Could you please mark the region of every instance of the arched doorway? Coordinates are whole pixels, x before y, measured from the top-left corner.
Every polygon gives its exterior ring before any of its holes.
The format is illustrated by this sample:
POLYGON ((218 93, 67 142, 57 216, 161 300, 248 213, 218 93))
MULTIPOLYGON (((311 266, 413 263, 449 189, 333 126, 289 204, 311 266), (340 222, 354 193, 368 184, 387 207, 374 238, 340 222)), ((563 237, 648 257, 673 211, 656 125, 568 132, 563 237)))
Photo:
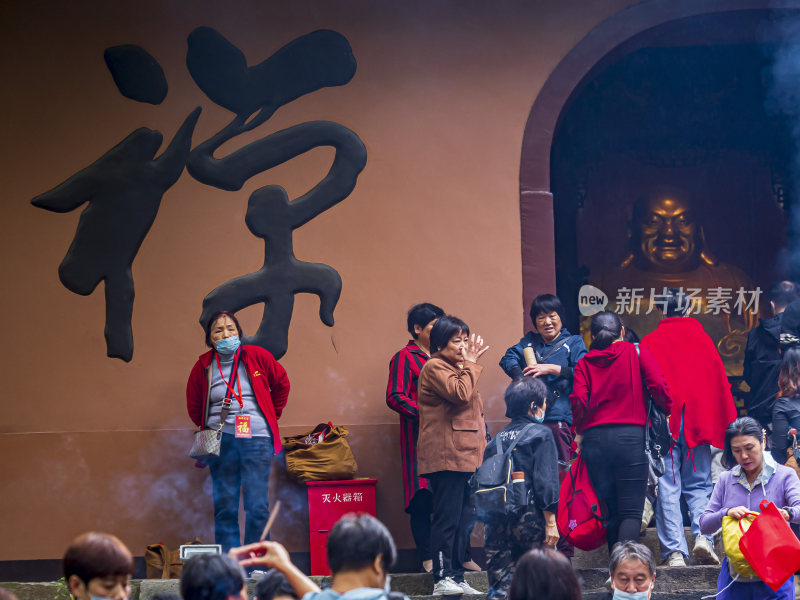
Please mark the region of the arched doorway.
MULTIPOLYGON (((562 215, 558 223, 554 217, 554 190, 551 185, 553 142, 561 120, 573 102, 599 73, 638 50, 653 46, 688 45, 691 35, 702 36, 704 44, 743 42, 743 36, 752 35, 756 20, 768 18, 777 10, 775 3, 762 0, 711 1, 685 0, 658 0, 637 5, 612 16, 587 35, 559 64, 545 83, 532 108, 524 133, 520 173, 520 203, 522 236, 523 306, 527 307, 537 294, 557 288, 560 293, 576 293, 580 267, 575 249, 562 248, 558 241, 569 235, 570 215, 562 215), (555 248, 554 258, 550 258, 548 248, 555 248)), ((800 10, 800 2, 782 2, 780 8, 785 14, 800 10)), ((574 304, 573 298, 568 298, 568 304, 574 304)))

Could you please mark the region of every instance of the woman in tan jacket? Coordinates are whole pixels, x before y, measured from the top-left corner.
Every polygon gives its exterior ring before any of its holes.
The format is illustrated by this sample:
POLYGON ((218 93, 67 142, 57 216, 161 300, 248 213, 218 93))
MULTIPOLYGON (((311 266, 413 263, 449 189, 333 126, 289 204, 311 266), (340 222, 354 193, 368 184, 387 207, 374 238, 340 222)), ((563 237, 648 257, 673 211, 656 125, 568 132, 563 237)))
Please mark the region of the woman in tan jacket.
POLYGON ((473 519, 469 498, 468 480, 481 463, 486 442, 483 403, 476 385, 482 369, 476 362, 488 348, 481 337, 471 332, 465 322, 447 314, 437 320, 430 333, 431 358, 422 369, 418 381, 418 398, 420 417, 420 428, 418 442, 418 472, 428 478, 433 494, 433 519, 431 531, 431 548, 433 552, 434 595, 482 594, 465 582, 462 562, 469 544, 468 525, 473 519))

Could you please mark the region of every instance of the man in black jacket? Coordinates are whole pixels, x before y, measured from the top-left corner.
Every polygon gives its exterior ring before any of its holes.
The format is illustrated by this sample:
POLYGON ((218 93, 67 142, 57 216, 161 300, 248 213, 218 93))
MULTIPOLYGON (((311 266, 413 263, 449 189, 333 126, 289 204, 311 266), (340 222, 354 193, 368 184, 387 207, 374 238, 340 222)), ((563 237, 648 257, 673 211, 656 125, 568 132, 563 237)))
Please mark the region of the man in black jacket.
POLYGON ((758 420, 763 427, 770 428, 772 420, 772 412, 778 389, 778 378, 781 360, 780 345, 780 337, 784 312, 788 305, 800 297, 797 284, 790 281, 783 281, 773 286, 769 294, 771 308, 774 316, 769 319, 761 319, 759 325, 749 333, 745 352, 743 368, 744 378, 750 388, 750 394, 746 406, 748 415, 758 420))
MULTIPOLYGON (((488 519, 485 523, 485 548, 489 586, 488 600, 497 600, 507 597, 517 560, 528 550, 545 545, 555 547, 559 538, 556 523, 559 493, 558 458, 555 442, 549 428, 541 423, 545 413, 547 388, 541 380, 530 377, 513 380, 505 391, 506 415, 512 421, 495 436, 501 440, 503 453, 520 436, 512 453, 513 478, 523 476, 530 493, 528 506, 517 509, 501 517, 488 519)), ((488 444, 484 454, 484 461, 498 452, 494 440, 488 444)))

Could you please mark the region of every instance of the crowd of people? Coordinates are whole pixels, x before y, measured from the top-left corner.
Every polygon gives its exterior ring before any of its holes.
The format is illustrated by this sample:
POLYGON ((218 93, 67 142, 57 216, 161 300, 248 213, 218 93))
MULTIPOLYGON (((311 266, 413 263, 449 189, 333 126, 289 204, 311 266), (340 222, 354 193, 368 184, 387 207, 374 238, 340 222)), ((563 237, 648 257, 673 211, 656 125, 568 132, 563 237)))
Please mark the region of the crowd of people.
MULTIPOLYGON (((554 294, 539 295, 530 306, 533 329, 504 353, 499 365, 511 380, 504 394, 508 424, 491 439, 484 417, 485 405, 478 390, 487 344, 464 321, 427 302, 411 308, 406 323, 412 339, 390 361, 386 403, 399 414, 404 501, 422 568, 433 574, 434 595, 480 595, 465 579, 465 571, 481 569, 470 556, 470 537, 477 518, 472 499, 475 472, 487 459, 513 449, 514 479, 526 482, 527 503, 499 516, 483 517, 490 600, 528 598, 537 585, 549 599, 581 596, 570 562, 574 549, 560 537, 556 523, 561 482, 575 457, 581 455, 603 510, 611 562, 608 585, 621 596, 651 594, 656 560, 638 541, 648 488, 654 479, 645 444, 649 401, 667 413, 673 441, 665 459, 665 473, 658 480, 655 519, 664 565, 720 564, 712 541, 724 516, 739 518, 766 497, 779 506, 787 522, 800 523, 800 458, 795 435, 800 426, 800 346, 800 296, 797 285, 783 281, 771 290, 772 316, 749 333, 743 374, 750 387, 747 417, 738 419, 724 366, 714 343, 690 312, 690 300, 682 290, 668 290, 658 326, 639 339, 614 312, 599 312, 590 319, 591 346, 563 327, 564 305, 554 294), (712 481, 712 445, 723 450, 724 472, 715 485, 712 481), (694 541, 691 551, 685 537, 682 501, 686 505, 694 541)), ((286 596, 325 600, 359 589, 358 600, 385 595, 396 552, 391 536, 381 522, 364 516, 345 518, 331 531, 328 550, 334 585, 323 592, 294 566, 280 543, 257 541, 269 515, 267 488, 272 458, 282 450, 278 422, 289 395, 289 380, 282 366, 263 348, 242 343, 242 329, 233 313, 221 311, 207 321, 204 338, 210 350, 198 358, 187 383, 187 409, 197 428, 218 431, 220 454, 206 459, 213 483, 215 538, 224 555, 199 557, 187 563, 180 587, 184 600, 215 600, 245 594, 242 567, 265 566, 272 570, 258 582, 260 600, 286 596), (243 540, 237 516, 241 492, 246 516, 243 540)), ((79 600, 127 597, 134 562, 124 545, 112 536, 90 533, 77 539, 63 559, 70 592, 79 600)), ((774 593, 758 581, 736 581, 724 560, 719 577, 720 597, 794 597, 793 581, 774 593)))
MULTIPOLYGON (((391 591, 389 572, 395 563, 397 552, 393 538, 383 523, 368 514, 349 514, 341 518, 331 530, 327 543, 327 557, 331 572, 329 583, 323 590, 294 564, 283 545, 273 541, 263 541, 232 548, 225 554, 200 553, 185 561, 180 575, 179 594, 162 592, 155 595, 153 600, 248 600, 247 570, 257 567, 265 569, 255 581, 254 600, 409 600, 405 594, 391 591)), ((125 544, 112 534, 89 532, 77 537, 66 550, 62 562, 65 583, 74 600, 129 600, 135 559, 125 544)), ((537 548, 526 552, 522 557, 511 585, 510 600, 581 600, 580 580, 566 557, 551 549, 537 548)), ((613 586, 629 592, 651 587, 655 574, 655 566, 650 551, 642 544, 628 543, 617 548, 611 557, 609 573, 613 586)), ((0 600, 18 600, 12 592, 0 587, 0 600)))
MULTIPOLYGON (((727 560, 720 561, 713 542, 723 515, 740 518, 766 497, 780 507, 785 519, 793 524, 800 509, 800 479, 784 462, 796 467, 800 458, 795 435, 800 426, 800 346, 800 298, 796 284, 782 281, 770 291, 772 315, 749 334, 743 374, 751 389, 747 407, 755 417, 738 418, 724 364, 713 340, 691 314, 692 300, 680 289, 665 290, 658 327, 642 336, 626 329, 619 314, 603 311, 590 318, 591 347, 563 327, 564 308, 559 298, 547 293, 533 300, 530 315, 534 328, 504 353, 499 365, 512 380, 505 394, 506 416, 512 420, 491 442, 483 417, 484 404, 477 389, 483 367, 478 362, 488 346, 466 323, 429 303, 414 306, 407 315, 411 341, 391 359, 386 403, 400 415, 407 507, 423 567, 434 575, 434 595, 474 594, 464 577, 468 537, 476 518, 470 499, 470 480, 482 461, 503 451, 515 440, 514 467, 530 484, 529 506, 483 520, 490 600, 507 597, 520 558, 533 548, 558 548, 560 555, 571 557, 573 549, 561 539, 555 523, 560 482, 577 454, 582 457, 606 519, 606 538, 610 553, 639 539, 649 482, 657 481, 655 520, 663 564, 670 566, 693 564, 721 565, 719 580, 720 597, 787 597, 792 579, 776 594, 760 581, 734 581, 727 560), (644 441, 650 401, 668 415, 672 442, 664 460, 664 475, 655 478, 644 441), (712 480, 712 446, 723 450, 725 473, 715 485, 712 480), (685 538, 683 502, 694 541, 691 550, 685 538), (416 506, 430 507, 430 516, 414 511, 416 506), (770 439, 771 452, 764 452, 770 439)), ((646 571, 655 576, 651 556, 646 571)))
MULTIPOLYGON (((391 591, 391 571, 397 555, 394 540, 385 525, 370 515, 348 514, 338 521, 331 530, 327 544, 327 557, 331 572, 329 584, 323 589, 294 565, 287 550, 279 542, 263 541, 232 548, 225 554, 201 553, 185 561, 181 572, 179 586, 180 594, 159 591, 152 600, 248 600, 247 570, 257 567, 264 569, 254 585, 254 600, 409 600, 405 594, 391 591)), ((135 560, 126 545, 113 534, 89 532, 77 537, 66 550, 62 562, 64 581, 74 600, 129 600, 135 560)), ((509 590, 509 600, 582 600, 581 581, 566 556, 549 547, 528 549, 519 560, 509 590)), ((656 576, 654 556, 646 546, 631 541, 617 544, 609 556, 609 586, 618 599, 640 598, 650 600, 656 576)), ((12 592, 0 586, 0 600, 18 600, 12 592)))
MULTIPOLYGON (((327 544, 327 557, 331 572, 329 584, 323 589, 294 565, 287 550, 279 542, 263 541, 232 548, 225 554, 198 554, 184 562, 180 577, 180 594, 160 592, 152 600, 248 600, 247 570, 257 567, 263 570, 254 585, 254 600, 409 600, 405 594, 391 591, 391 571, 397 555, 394 541, 386 526, 373 516, 350 514, 339 520, 331 530, 327 544)), ((74 600, 127 600, 131 594, 131 581, 134 571, 134 559, 127 547, 113 534, 89 532, 77 537, 66 550, 62 562, 64 580, 74 600)), ((509 590, 509 600, 582 600, 581 580, 566 556, 550 547, 528 549, 519 559, 509 590)), ((655 559, 647 546, 629 541, 616 545, 610 555, 608 571, 611 591, 620 599, 638 598, 649 600, 656 577, 655 559)), ((0 600, 17 600, 12 592, 0 587, 0 600)))

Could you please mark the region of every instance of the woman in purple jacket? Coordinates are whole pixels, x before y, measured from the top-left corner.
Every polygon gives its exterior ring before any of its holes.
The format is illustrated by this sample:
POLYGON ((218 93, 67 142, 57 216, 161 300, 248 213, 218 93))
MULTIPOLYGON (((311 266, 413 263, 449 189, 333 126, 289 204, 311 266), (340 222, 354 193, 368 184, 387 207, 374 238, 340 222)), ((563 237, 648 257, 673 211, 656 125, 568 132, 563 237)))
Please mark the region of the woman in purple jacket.
MULTIPOLYGON (((747 512, 758 512, 761 500, 765 498, 776 505, 785 519, 793 523, 800 523, 800 480, 793 470, 777 463, 765 449, 764 433, 757 421, 750 417, 743 417, 730 424, 726 430, 723 463, 729 469, 720 475, 708 505, 700 519, 700 531, 710 536, 720 529, 723 517, 728 516, 739 519, 747 512)), ((718 600, 795 600, 794 575, 775 593, 758 578, 733 581, 736 574, 732 574, 726 557, 723 563, 717 582, 718 600)))

